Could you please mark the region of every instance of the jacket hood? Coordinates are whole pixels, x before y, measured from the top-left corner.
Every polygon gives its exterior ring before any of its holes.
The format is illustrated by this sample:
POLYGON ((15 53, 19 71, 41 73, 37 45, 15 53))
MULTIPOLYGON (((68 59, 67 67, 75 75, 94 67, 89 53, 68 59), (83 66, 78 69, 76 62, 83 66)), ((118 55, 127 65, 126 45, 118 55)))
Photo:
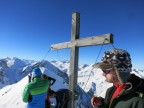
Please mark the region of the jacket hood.
POLYGON ((139 92, 144 93, 144 79, 142 79, 134 74, 130 74, 130 75, 127 80, 127 88, 129 89, 131 83, 131 86, 132 84, 131 89, 137 92, 139 92), (129 87, 128 88, 128 86, 129 86, 129 87))

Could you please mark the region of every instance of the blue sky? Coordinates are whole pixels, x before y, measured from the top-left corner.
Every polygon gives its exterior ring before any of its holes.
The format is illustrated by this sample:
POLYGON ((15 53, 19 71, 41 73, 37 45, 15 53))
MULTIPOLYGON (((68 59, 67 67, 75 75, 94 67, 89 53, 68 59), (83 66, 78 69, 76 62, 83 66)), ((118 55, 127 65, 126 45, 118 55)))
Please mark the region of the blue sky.
MULTIPOLYGON (((45 56, 46 52, 51 48, 49 47, 53 44, 60 43, 70 41, 71 35, 71 23, 72 13, 76 12, 80 12, 80 38, 82 38, 104 34, 111 33, 114 35, 114 46, 117 48, 121 48, 126 50, 131 53, 132 62, 135 67, 144 68, 144 47, 143 43, 144 39, 144 0, 68 0, 7 0, 0 0, 0 58, 7 57, 17 57, 23 59, 41 60, 45 57, 45 59, 50 61, 55 60, 70 60, 70 49, 59 50, 59 51, 52 50, 45 56)), ((93 46, 87 47, 80 48, 79 57, 79 64, 91 64, 95 63, 97 57, 100 50, 101 46, 93 46)), ((112 45, 104 45, 99 57, 98 62, 103 55, 104 51, 112 48, 112 45)))

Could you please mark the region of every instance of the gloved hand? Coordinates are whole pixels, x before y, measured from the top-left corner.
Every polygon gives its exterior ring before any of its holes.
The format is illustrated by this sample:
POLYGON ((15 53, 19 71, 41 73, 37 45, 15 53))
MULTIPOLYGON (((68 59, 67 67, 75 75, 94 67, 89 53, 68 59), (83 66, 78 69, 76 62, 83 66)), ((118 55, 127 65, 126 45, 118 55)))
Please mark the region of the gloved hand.
POLYGON ((100 101, 99 97, 94 97, 94 95, 91 99, 91 103, 94 108, 97 106, 101 106, 102 104, 101 99, 100 101))

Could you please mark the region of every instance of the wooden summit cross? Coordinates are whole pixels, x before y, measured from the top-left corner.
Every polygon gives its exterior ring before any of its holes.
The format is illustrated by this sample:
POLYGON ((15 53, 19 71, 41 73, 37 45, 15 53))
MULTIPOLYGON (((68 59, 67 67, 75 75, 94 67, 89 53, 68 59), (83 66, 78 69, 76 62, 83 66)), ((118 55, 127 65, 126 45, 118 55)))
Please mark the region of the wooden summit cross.
POLYGON ((87 38, 83 38, 79 39, 80 22, 80 14, 76 12, 72 14, 72 24, 71 41, 69 42, 62 43, 51 45, 51 47, 54 51, 55 50, 67 48, 71 48, 70 63, 69 81, 69 90, 71 91, 70 94, 70 99, 68 103, 68 108, 76 108, 77 93, 77 78, 78 72, 77 74, 78 68, 78 59, 79 51, 79 47, 90 46, 98 45, 107 44, 113 43, 113 35, 111 34, 106 34, 98 36, 89 37, 87 38))

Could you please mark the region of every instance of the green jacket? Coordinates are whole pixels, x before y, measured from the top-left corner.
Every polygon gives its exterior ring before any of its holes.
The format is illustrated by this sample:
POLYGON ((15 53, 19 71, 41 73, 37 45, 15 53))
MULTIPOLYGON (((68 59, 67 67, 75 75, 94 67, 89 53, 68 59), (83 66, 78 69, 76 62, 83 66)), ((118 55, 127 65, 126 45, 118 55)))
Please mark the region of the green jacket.
MULTIPOLYGON (((32 99, 33 97, 34 96, 42 94, 47 93, 49 85, 49 81, 47 80, 46 80, 39 78, 34 78, 33 81, 27 84, 22 95, 22 98, 24 102, 29 102, 29 98, 31 97, 32 99)), ((47 98, 45 97, 44 97, 42 98, 47 98)), ((34 99, 30 100, 33 101, 33 100, 34 99)))

